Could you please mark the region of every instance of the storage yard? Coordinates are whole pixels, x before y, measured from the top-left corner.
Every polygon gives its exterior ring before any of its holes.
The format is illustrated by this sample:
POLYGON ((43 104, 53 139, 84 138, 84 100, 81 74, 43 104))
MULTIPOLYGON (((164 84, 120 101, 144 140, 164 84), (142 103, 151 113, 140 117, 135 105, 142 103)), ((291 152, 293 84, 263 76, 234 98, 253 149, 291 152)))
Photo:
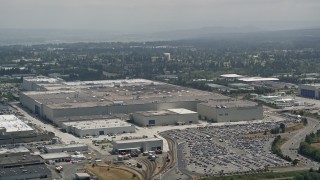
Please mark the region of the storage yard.
POLYGON ((265 171, 269 168, 274 167, 288 166, 292 164, 282 159, 276 155, 271 153, 271 144, 275 136, 276 135, 270 135, 251 137, 245 136, 252 133, 269 131, 275 127, 279 127, 280 123, 284 123, 287 125, 297 123, 297 118, 291 118, 281 122, 268 122, 256 124, 250 123, 238 125, 216 126, 210 126, 194 128, 190 128, 183 130, 170 130, 162 133, 174 139, 178 144, 178 166, 180 171, 186 171, 192 175, 212 175, 214 176, 224 174, 259 171, 265 171))

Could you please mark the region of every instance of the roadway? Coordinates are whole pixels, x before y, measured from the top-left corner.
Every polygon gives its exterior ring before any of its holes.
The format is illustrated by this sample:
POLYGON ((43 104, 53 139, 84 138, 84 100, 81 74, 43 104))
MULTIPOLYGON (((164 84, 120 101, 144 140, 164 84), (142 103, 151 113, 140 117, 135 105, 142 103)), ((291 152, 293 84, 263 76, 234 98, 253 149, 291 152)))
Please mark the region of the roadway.
MULTIPOLYGON (((282 153, 285 155, 287 155, 292 159, 298 158, 298 151, 300 143, 304 141, 306 136, 312 132, 316 132, 319 128, 320 130, 320 124, 319 120, 311 118, 306 118, 308 119, 308 123, 307 126, 295 134, 287 141, 281 146, 282 153)), ((302 163, 304 163, 308 168, 312 167, 318 169, 320 165, 319 163, 303 157, 299 155, 299 159, 300 158, 302 163)))
POLYGON ((177 156, 178 168, 180 172, 189 177, 187 178, 189 179, 193 179, 191 175, 190 176, 191 171, 190 173, 186 168, 186 159, 185 161, 183 151, 185 142, 178 144, 177 149, 177 156))

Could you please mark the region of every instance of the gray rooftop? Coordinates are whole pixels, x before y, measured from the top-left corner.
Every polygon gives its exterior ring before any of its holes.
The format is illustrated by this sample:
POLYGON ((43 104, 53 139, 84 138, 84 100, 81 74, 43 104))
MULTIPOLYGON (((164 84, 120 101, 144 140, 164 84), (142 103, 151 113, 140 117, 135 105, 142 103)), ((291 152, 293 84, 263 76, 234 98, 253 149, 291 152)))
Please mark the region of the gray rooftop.
POLYGON ((0 167, 7 167, 19 165, 34 164, 44 163, 43 162, 43 161, 39 155, 33 155, 27 154, 29 155, 11 155, 7 157, 1 157, 0 160, 0 167))
POLYGON ((120 144, 132 143, 141 142, 150 142, 159 141, 163 141, 162 139, 158 138, 140 138, 142 139, 137 139, 121 140, 117 140, 113 141, 113 143, 120 144))
POLYGON ((119 119, 101 119, 99 120, 81 121, 65 122, 63 123, 67 126, 70 126, 75 128, 78 129, 85 130, 107 128, 121 127, 134 126, 131 124, 126 122, 119 119))
MULTIPOLYGON (((41 164, 36 164, 38 165, 34 165, 22 166, 18 167, 4 168, 0 169, 0 179, 8 177, 11 179, 16 176, 17 176, 16 178, 23 176, 24 174, 28 174, 28 176, 31 174, 35 174, 35 177, 40 174, 47 175, 51 176, 51 171, 45 166, 47 165, 41 164)), ((40 178, 39 176, 38 178, 40 178)))
POLYGON ((242 101, 226 101, 222 102, 210 101, 205 103, 201 103, 201 104, 213 107, 223 107, 227 108, 240 107, 251 107, 256 106, 259 104, 249 101, 244 101, 240 100, 242 101))
POLYGON ((91 84, 89 82, 85 88, 77 87, 77 83, 82 83, 78 82, 69 83, 70 90, 60 90, 40 92, 24 92, 24 94, 46 105, 51 108, 56 109, 103 106, 110 106, 115 104, 119 105, 134 104, 140 104, 162 102, 170 102, 193 101, 204 101, 208 99, 217 100, 226 100, 230 99, 229 97, 205 91, 197 90, 179 86, 145 80, 142 84, 139 80, 137 83, 126 83, 122 82, 123 85, 113 86, 112 87, 103 85, 100 86, 96 85, 99 81, 91 84))
POLYGON ((53 150, 51 149, 55 149, 68 148, 79 147, 88 146, 85 144, 80 143, 76 143, 74 144, 60 144, 46 145, 45 148, 48 149, 53 150))

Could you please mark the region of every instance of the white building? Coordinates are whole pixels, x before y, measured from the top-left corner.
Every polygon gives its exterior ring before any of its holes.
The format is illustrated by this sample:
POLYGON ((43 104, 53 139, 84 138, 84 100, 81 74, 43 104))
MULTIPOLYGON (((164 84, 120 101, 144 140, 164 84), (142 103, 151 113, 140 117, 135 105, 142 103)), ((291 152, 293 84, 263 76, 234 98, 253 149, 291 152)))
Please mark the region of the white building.
POLYGON ((198 121, 198 113, 187 109, 182 108, 179 108, 175 109, 171 109, 156 111, 141 111, 133 113, 133 122, 141 126, 154 126, 167 125, 188 124, 197 123, 198 121))
POLYGON ((137 149, 141 151, 142 152, 149 151, 162 150, 163 148, 163 140, 158 138, 150 138, 146 139, 145 138, 141 139, 135 139, 125 140, 113 141, 113 152, 118 153, 131 151, 133 149, 137 149))
POLYGON ((169 53, 164 53, 164 57, 165 56, 167 61, 170 61, 171 59, 171 54, 169 53))
POLYGON ((262 105, 255 103, 247 101, 238 101, 222 102, 210 101, 206 103, 198 103, 197 108, 198 112, 201 119, 208 120, 215 122, 230 122, 239 121, 256 120, 263 119, 263 109, 262 105))
POLYGON ((45 84, 58 84, 62 82, 64 82, 65 81, 59 78, 52 78, 44 76, 38 76, 36 77, 24 77, 22 85, 23 89, 30 91, 43 91, 47 90, 46 88, 41 85, 45 84))
POLYGON ((15 134, 20 133, 18 134, 24 133, 26 134, 34 131, 32 128, 23 121, 14 115, 0 115, 0 135, 6 135, 15 134))
POLYGON ((64 122, 62 126, 67 132, 74 134, 80 137, 89 136, 93 136, 110 134, 131 133, 135 132, 135 126, 119 119, 105 119, 101 120, 97 120, 83 121, 78 121, 64 122))

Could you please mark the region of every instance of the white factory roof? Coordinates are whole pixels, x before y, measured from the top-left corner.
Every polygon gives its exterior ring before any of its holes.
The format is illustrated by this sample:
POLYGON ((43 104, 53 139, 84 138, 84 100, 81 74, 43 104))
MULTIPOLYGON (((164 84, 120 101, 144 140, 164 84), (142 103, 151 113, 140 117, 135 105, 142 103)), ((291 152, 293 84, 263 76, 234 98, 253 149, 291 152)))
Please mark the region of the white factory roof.
POLYGON ((181 114, 179 115, 186 114, 193 114, 198 113, 187 109, 182 108, 178 108, 176 109, 168 109, 164 110, 150 111, 139 111, 134 113, 139 114, 145 116, 157 116, 172 115, 181 114))
POLYGON ((80 143, 77 143, 73 144, 60 144, 46 145, 45 148, 48 149, 57 149, 68 148, 72 148, 79 147, 88 146, 85 144, 80 143))
POLYGON ((32 131, 33 129, 20 119, 18 118, 14 115, 0 115, 0 127, 4 127, 6 130, 6 132, 10 132, 27 131, 32 131))
POLYGON ((70 126, 75 127, 75 128, 84 130, 95 129, 110 128, 119 127, 132 126, 132 124, 126 122, 119 119, 105 119, 101 120, 97 120, 83 121, 79 121, 65 122, 63 123, 67 126, 70 126))
POLYGON ((187 109, 181 108, 177 108, 175 109, 168 109, 168 111, 170 111, 174 112, 178 114, 194 114, 198 113, 187 109))
POLYGON ((31 152, 25 147, 21 146, 20 147, 10 148, 0 148, 0 154, 8 154, 23 153, 27 153, 31 152))
POLYGON ((239 79, 238 80, 246 82, 250 82, 265 81, 277 81, 280 79, 276 78, 270 78, 256 77, 249 77, 245 78, 241 78, 239 79))
POLYGON ((320 83, 314 83, 312 84, 304 84, 302 85, 315 87, 320 87, 320 83))
POLYGON ((121 140, 117 140, 113 141, 114 143, 119 144, 133 143, 140 142, 150 142, 159 141, 163 141, 162 139, 158 138, 140 138, 142 139, 137 139, 121 140))
POLYGON ((58 152, 60 153, 54 153, 42 154, 40 155, 44 160, 57 159, 71 157, 68 153, 62 152, 58 152))
POLYGON ((114 84, 124 85, 129 84, 138 84, 136 85, 143 84, 148 84, 152 83, 159 84, 164 84, 162 83, 153 81, 144 79, 120 79, 118 80, 107 80, 89 81, 80 81, 68 82, 64 82, 65 85, 72 86, 77 86, 98 85, 103 85, 113 87, 114 84))
POLYGON ((33 82, 43 82, 52 83, 56 83, 64 80, 60 79, 61 78, 52 78, 44 76, 38 76, 36 77, 27 77, 23 79, 25 80, 33 82))
POLYGON ((245 77, 243 75, 233 74, 224 74, 220 75, 220 77, 229 78, 238 78, 245 77))

